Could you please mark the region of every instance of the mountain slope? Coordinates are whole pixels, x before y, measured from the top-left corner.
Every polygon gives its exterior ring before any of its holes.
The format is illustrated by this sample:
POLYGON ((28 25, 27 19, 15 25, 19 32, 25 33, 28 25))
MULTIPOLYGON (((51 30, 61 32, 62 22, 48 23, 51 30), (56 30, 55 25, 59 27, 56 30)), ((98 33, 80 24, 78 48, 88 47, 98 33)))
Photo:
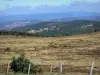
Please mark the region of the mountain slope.
POLYGON ((93 32, 98 31, 100 30, 100 21, 95 21, 81 20, 75 20, 73 21, 64 22, 54 21, 48 21, 42 22, 35 24, 22 27, 15 28, 12 30, 17 31, 22 31, 23 33, 23 31, 36 34, 40 35, 49 36, 58 36, 67 35, 80 34, 93 32))

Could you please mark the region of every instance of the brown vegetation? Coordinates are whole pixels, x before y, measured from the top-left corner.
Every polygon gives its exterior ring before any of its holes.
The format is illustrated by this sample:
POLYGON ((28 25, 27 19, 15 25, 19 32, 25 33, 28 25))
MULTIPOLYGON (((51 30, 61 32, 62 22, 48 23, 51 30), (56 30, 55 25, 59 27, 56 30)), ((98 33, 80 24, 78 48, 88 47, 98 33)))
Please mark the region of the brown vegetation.
MULTIPOLYGON (((92 62, 95 61, 94 69, 94 73, 99 73, 100 67, 100 32, 95 33, 82 35, 78 35, 65 37, 24 37, 26 38, 21 37, 7 36, 8 37, 2 36, 0 36, 0 63, 1 65, 6 64, 11 61, 12 56, 17 55, 24 52, 26 57, 32 61, 35 64, 41 65, 44 71, 49 71, 50 69, 50 64, 55 65, 53 66, 57 65, 60 59, 62 60, 63 68, 63 72, 66 72, 70 74, 68 75, 74 75, 76 73, 78 75, 78 73, 89 74, 89 72, 91 65, 92 62)), ((57 72, 59 70, 54 67, 53 70, 55 72, 57 72)))

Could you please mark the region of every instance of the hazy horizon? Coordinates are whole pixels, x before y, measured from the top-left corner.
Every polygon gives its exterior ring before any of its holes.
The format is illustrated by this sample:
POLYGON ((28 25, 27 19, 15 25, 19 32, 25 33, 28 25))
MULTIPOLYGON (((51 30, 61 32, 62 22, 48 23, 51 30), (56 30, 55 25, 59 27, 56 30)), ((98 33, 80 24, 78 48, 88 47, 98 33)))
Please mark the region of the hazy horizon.
POLYGON ((30 14, 43 13, 47 13, 54 12, 52 13, 57 12, 63 12, 78 11, 91 12, 100 13, 99 6, 100 8, 100 0, 83 0, 85 1, 81 0, 40 0, 42 1, 38 0, 1 0, 0 5, 1 6, 0 9, 0 15, 6 15, 10 14, 10 15, 25 14, 30 14))

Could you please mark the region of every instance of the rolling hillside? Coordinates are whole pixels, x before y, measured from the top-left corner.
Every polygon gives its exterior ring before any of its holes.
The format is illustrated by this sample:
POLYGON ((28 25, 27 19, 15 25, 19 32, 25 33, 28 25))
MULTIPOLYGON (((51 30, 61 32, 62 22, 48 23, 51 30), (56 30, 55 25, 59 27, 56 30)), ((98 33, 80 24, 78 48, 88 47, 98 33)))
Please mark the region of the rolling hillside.
POLYGON ((100 30, 100 21, 95 21, 81 20, 75 20, 73 21, 64 22, 56 21, 48 21, 42 22, 35 24, 30 25, 22 27, 15 28, 12 30, 17 31, 22 31, 23 33, 23 31, 39 35, 44 36, 42 35, 47 36, 61 36, 65 35, 63 36, 67 35, 80 34, 93 32, 98 31, 100 30))
POLYGON ((0 71, 4 72, 3 71, 3 70, 5 71, 7 70, 3 67, 7 65, 7 62, 11 62, 11 58, 15 55, 17 56, 22 53, 25 53, 26 58, 30 59, 33 63, 39 65, 43 68, 44 72, 49 72, 50 68, 50 64, 54 65, 53 66, 53 72, 57 72, 60 70, 57 67, 59 60, 62 60, 63 66, 63 72, 64 74, 73 75, 89 75, 89 71, 92 63, 94 60, 94 66, 93 75, 99 75, 100 73, 100 32, 95 32, 97 33, 93 33, 81 35, 77 35, 65 37, 31 37, 27 37, 5 36, 0 36, 0 71))

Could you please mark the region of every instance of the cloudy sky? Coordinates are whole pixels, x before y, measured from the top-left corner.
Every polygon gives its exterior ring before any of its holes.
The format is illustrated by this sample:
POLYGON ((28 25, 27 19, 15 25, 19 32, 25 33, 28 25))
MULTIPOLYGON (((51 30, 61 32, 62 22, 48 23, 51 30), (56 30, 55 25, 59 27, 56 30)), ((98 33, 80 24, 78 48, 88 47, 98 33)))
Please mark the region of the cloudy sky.
POLYGON ((96 12, 100 12, 100 7, 99 9, 100 5, 100 0, 0 0, 0 14, 23 14, 34 13, 38 13, 53 12, 61 12, 76 11, 81 11, 96 12))

